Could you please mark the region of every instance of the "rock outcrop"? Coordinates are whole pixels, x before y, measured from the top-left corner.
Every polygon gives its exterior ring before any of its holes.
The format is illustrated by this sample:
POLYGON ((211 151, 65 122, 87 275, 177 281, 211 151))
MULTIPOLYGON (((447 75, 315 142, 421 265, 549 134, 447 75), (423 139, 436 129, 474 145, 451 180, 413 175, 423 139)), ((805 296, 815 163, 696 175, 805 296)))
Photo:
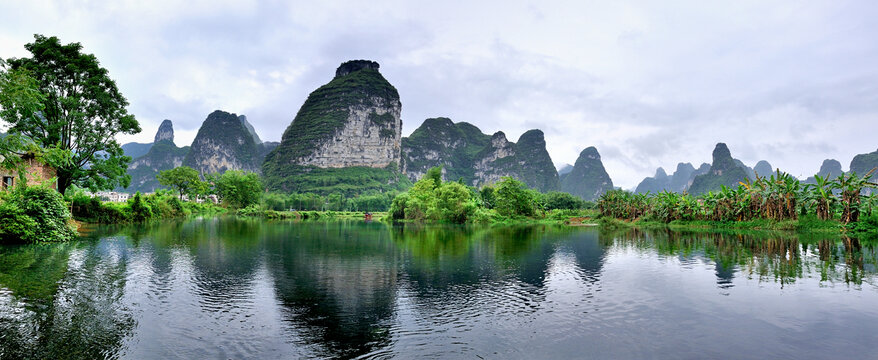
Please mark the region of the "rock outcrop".
POLYGON ((131 183, 125 191, 130 192, 152 192, 161 187, 155 177, 160 171, 172 169, 182 165, 184 159, 189 151, 189 147, 178 148, 174 143, 173 130, 173 126, 170 120, 165 120, 160 126, 155 138, 156 142, 152 144, 146 154, 135 159, 128 167, 128 172, 131 177, 131 183))
POLYGON ((595 147, 588 147, 582 151, 576 161, 572 170, 564 179, 561 183, 561 191, 567 192, 588 201, 595 201, 605 192, 613 189, 613 184, 602 163, 600 155, 595 147))
POLYGON ((236 170, 259 171, 260 151, 251 134, 238 116, 224 111, 216 110, 209 115, 203 123, 196 136, 186 157, 183 161, 183 165, 191 167, 203 174, 216 173, 221 173, 227 170, 236 170))
POLYGON ((712 155, 713 159, 710 170, 707 174, 696 176, 688 191, 691 195, 700 195, 712 191, 720 190, 722 185, 734 188, 741 182, 748 180, 749 176, 745 167, 739 166, 732 157, 728 148, 725 143, 718 143, 715 148, 712 155))
POLYGON ((332 80, 310 94, 283 135, 280 144, 268 153, 262 167, 267 187, 274 190, 327 192, 334 189, 348 193, 357 193, 370 190, 382 191, 393 188, 399 183, 395 174, 399 174, 401 158, 401 105, 397 91, 380 73, 378 63, 365 60, 355 60, 341 64, 332 80), (315 177, 322 177, 319 187, 315 177), (345 171, 353 168, 362 169, 354 171, 345 171), (335 172, 330 169, 345 170, 335 172))

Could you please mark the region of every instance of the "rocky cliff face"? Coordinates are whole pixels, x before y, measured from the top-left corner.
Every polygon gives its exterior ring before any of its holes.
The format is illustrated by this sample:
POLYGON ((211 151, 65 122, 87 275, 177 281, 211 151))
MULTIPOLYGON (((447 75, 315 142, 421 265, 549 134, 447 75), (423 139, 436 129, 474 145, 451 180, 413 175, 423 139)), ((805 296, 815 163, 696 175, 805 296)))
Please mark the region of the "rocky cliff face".
POLYGON ((240 170, 255 171, 259 170, 260 151, 251 134, 236 114, 216 110, 207 117, 198 132, 186 157, 183 161, 183 165, 194 168, 203 174, 216 173, 221 173, 227 170, 240 170))
POLYGON ((544 134, 539 130, 529 130, 520 136, 517 143, 508 142, 503 132, 498 132, 491 136, 489 145, 475 156, 474 173, 475 178, 472 184, 476 187, 497 182, 504 176, 509 176, 522 181, 530 187, 542 192, 558 190, 560 186, 557 172, 545 147, 544 134))
POLYGON ((155 177, 160 171, 172 169, 182 165, 184 159, 189 151, 189 147, 178 148, 174 143, 173 132, 173 127, 170 120, 165 120, 161 125, 155 137, 156 141, 144 155, 135 159, 128 167, 128 172, 132 179, 129 187, 124 191, 131 192, 152 192, 161 187, 155 177))
POLYGON ((411 181, 417 181, 430 167, 443 166, 443 179, 452 181, 460 179, 471 186, 480 186, 497 182, 504 176, 510 176, 525 182, 528 186, 543 191, 555 190, 559 188, 558 176, 547 151, 543 133, 538 130, 531 130, 523 134, 516 143, 510 142, 502 131, 489 136, 476 127, 464 122, 455 124, 448 118, 427 119, 409 138, 403 138, 403 171, 411 181))
MULTIPOLYGON (((850 172, 854 172, 859 176, 863 176, 873 169, 878 167, 878 149, 875 152, 863 154, 859 154, 855 156, 852 160, 850 164, 850 172)), ((878 176, 875 176, 873 172, 873 178, 878 178, 878 176)))
POLYGON ((409 137, 402 138, 402 163, 403 171, 411 181, 416 181, 422 177, 428 169, 437 166, 442 166, 444 180, 457 180, 463 178, 467 184, 471 184, 475 181, 474 169, 475 155, 487 146, 490 141, 490 136, 484 134, 476 127, 467 123, 453 123, 449 118, 433 118, 425 120, 409 137))
POLYGON ((607 191, 613 189, 613 183, 602 164, 600 156, 595 147, 588 147, 582 151, 574 165, 573 170, 566 176, 561 184, 561 190, 580 197, 585 200, 594 201, 602 194, 607 191))
POLYGON ((337 69, 335 78, 311 93, 282 137, 280 144, 267 155, 262 167, 267 186, 273 190, 330 192, 325 186, 315 187, 315 175, 332 177, 321 184, 336 183, 340 186, 347 182, 349 191, 356 187, 363 191, 371 189, 382 191, 398 181, 384 178, 399 172, 401 159, 401 105, 397 90, 379 73, 379 64, 366 60, 355 60, 344 63, 337 69), (332 172, 325 169, 347 169, 351 168, 369 168, 376 171, 356 170, 359 174, 356 179, 345 179, 353 173, 349 171, 332 172), (371 185, 363 186, 368 176, 376 181, 371 185))
POLYGON ((724 143, 718 143, 713 152, 713 161, 709 173, 695 177, 688 191, 693 195, 698 195, 712 191, 720 190, 722 185, 729 187, 736 187, 741 182, 748 180, 749 176, 745 167, 739 166, 731 156, 729 149, 724 143))

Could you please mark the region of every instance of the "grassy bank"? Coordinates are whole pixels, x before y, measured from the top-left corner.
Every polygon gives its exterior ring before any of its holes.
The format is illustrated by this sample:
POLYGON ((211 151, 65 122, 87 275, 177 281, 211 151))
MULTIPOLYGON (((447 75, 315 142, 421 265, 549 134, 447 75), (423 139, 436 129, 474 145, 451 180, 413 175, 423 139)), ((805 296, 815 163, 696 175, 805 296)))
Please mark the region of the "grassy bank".
POLYGON ((810 215, 794 220, 779 221, 766 219, 760 219, 745 221, 727 221, 675 220, 668 223, 641 219, 633 221, 622 220, 609 217, 601 217, 597 219, 601 226, 608 228, 622 228, 633 227, 649 229, 696 230, 721 230, 725 229, 786 231, 799 232, 818 232, 867 237, 878 237, 878 216, 873 216, 856 223, 846 225, 836 220, 822 220, 810 215))

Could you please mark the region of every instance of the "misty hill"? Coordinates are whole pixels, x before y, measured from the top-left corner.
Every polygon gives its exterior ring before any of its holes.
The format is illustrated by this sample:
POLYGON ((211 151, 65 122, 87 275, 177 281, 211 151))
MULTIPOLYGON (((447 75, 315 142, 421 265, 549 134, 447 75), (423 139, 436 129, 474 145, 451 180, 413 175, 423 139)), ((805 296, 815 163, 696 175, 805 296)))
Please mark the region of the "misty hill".
POLYGON ((668 176, 662 168, 658 168, 654 177, 647 177, 635 188, 635 193, 656 193, 664 191, 668 191, 681 193, 687 190, 694 180, 695 176, 706 174, 710 169, 710 165, 705 163, 697 169, 690 163, 678 163, 675 171, 672 175, 668 176))
POLYGON ((385 191, 406 187, 409 182, 400 172, 401 152, 401 105, 398 92, 380 73, 378 63, 366 60, 352 60, 339 65, 333 79, 310 94, 283 135, 280 144, 268 153, 262 166, 265 182, 268 189, 279 191, 328 193, 337 192, 351 195, 371 191, 385 191))
POLYGON ((153 144, 163 140, 170 139, 173 143, 173 129, 171 120, 165 119, 160 125, 158 129, 153 142, 151 143, 140 143, 134 142, 123 144, 121 147, 125 156, 130 156, 133 160, 143 156, 149 151, 153 144))
POLYGON ((733 188, 738 186, 740 182, 746 181, 749 177, 746 167, 739 166, 732 157, 728 148, 725 143, 718 143, 715 148, 712 155, 713 160, 711 165, 710 170, 707 174, 696 176, 688 191, 691 195, 700 195, 712 191, 720 190, 722 185, 733 188))
POLYGON ((851 162, 849 168, 851 172, 855 173, 860 176, 864 175, 873 169, 878 167, 878 149, 874 152, 863 154, 859 154, 854 157, 851 162))
POLYGON ((594 201, 602 194, 607 191, 613 189, 613 184, 602 163, 600 155, 595 147, 588 147, 581 152, 574 165, 572 170, 566 175, 561 183, 561 190, 577 196, 585 200, 594 201))

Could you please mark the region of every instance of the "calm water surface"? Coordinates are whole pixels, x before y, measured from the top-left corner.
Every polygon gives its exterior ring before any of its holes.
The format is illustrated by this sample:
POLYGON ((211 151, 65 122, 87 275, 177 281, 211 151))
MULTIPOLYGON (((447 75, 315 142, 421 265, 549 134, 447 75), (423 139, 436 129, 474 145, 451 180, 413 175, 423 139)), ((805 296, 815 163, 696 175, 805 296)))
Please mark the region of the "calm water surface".
POLYGON ((80 241, 63 244, 0 247, 0 358, 120 358, 143 359, 203 358, 496 358, 724 358, 747 359, 782 358, 875 358, 878 353, 878 257, 874 243, 821 235, 644 232, 544 226, 486 228, 348 223, 266 222, 220 218, 132 227, 99 227, 80 241))

